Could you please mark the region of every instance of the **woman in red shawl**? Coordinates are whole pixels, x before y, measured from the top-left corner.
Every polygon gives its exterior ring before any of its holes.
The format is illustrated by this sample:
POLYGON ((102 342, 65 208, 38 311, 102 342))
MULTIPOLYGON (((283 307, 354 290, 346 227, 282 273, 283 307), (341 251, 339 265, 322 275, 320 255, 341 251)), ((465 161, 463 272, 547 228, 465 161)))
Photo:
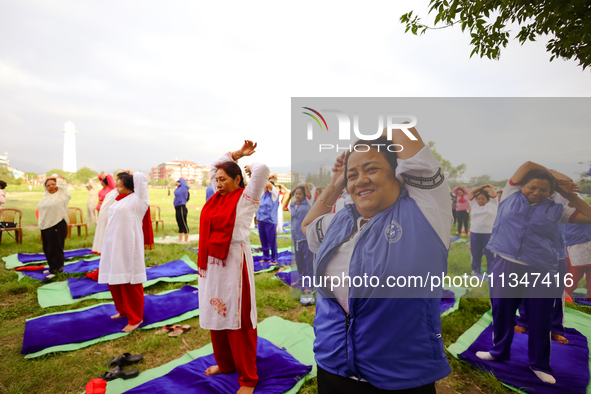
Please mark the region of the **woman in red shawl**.
POLYGON ((98 177, 103 187, 99 192, 98 197, 97 211, 100 211, 101 205, 103 202, 106 195, 111 191, 116 188, 116 185, 111 174, 107 174, 101 173, 98 177))
POLYGON ((246 188, 241 170, 236 161, 243 157, 253 155, 257 144, 247 140, 240 150, 224 154, 211 165, 211 183, 216 193, 205 203, 200 218, 199 261, 199 283, 200 327, 211 330, 211 335, 214 354, 217 365, 211 366, 205 371, 205 375, 210 376, 222 373, 238 372, 240 388, 238 394, 252 393, 258 381, 256 362, 257 330, 257 314, 255 298, 254 269, 249 239, 251 221, 257 210, 269 176, 269 168, 263 163, 254 163, 245 170, 250 176, 250 180, 246 188))

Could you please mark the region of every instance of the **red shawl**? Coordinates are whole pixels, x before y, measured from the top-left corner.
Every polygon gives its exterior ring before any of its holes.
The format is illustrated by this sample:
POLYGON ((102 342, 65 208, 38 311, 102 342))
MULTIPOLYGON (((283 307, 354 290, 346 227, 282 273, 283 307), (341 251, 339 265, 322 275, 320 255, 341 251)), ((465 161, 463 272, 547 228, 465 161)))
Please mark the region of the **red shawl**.
POLYGON ((239 188, 236 190, 223 196, 219 192, 215 194, 208 200, 203 208, 200 216, 198 264, 200 277, 205 277, 205 272, 207 268, 209 256, 222 261, 222 265, 228 255, 236 217, 236 207, 245 188, 239 188))
MULTIPOLYGON (((153 249, 154 241, 153 230, 151 222, 151 215, 150 208, 149 206, 143 218, 142 225, 143 234, 144 238, 144 243, 145 249, 153 249)), ((130 195, 131 193, 127 194, 118 194, 115 201, 118 201, 130 195)))

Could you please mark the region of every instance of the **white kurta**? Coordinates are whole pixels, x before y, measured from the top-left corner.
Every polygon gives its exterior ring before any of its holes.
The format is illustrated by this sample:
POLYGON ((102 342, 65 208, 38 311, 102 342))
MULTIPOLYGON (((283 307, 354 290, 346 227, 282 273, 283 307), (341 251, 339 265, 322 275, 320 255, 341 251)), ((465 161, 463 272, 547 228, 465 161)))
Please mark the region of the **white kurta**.
POLYGON ((103 243, 100 262, 98 283, 117 284, 135 284, 142 283, 147 280, 144 256, 144 238, 142 228, 143 218, 149 206, 148 188, 147 187, 148 181, 144 174, 137 172, 133 172, 134 192, 130 195, 112 204, 109 209, 108 216, 108 221, 103 243))
POLYGON ((89 185, 92 189, 88 190, 87 213, 88 219, 88 224, 93 225, 97 222, 96 211, 96 206, 98 202, 98 191, 92 179, 89 180, 89 185))
POLYGON ((70 224, 68 213, 68 204, 71 197, 68 188, 67 182, 61 178, 57 178, 56 185, 58 189, 55 193, 51 194, 46 190, 42 198, 37 207, 39 214, 38 226, 40 230, 47 229, 54 226, 63 220, 70 224))
MULTIPOLYGON (((108 222, 108 212, 110 207, 115 201, 115 199, 118 194, 117 189, 112 189, 105 197, 102 204, 101 209, 99 212, 92 249, 93 252, 101 253, 105 232, 108 222)), ((96 209, 96 203, 95 206, 96 209)))
MULTIPOLYGON (((233 330, 241 328, 241 311, 242 277, 243 263, 246 263, 250 290, 251 306, 250 316, 253 327, 257 327, 257 313, 254 280, 254 268, 249 239, 251 221, 257 210, 270 172, 268 167, 261 163, 252 163, 251 168, 252 175, 237 205, 236 212, 236 218, 229 253, 224 265, 209 264, 206 271, 206 277, 199 277, 200 326, 204 329, 215 330, 221 330, 228 329, 233 330)), ((211 164, 211 185, 217 190, 215 178, 218 164, 233 160, 228 152, 211 164)))

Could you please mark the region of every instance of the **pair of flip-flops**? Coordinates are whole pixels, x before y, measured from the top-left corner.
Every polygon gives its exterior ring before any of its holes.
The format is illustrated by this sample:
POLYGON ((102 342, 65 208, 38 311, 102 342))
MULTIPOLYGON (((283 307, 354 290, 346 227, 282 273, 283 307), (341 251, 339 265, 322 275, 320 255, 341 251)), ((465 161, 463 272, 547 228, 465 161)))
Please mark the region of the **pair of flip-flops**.
POLYGON ((160 329, 161 330, 156 331, 156 334, 164 334, 168 333, 169 338, 170 337, 176 337, 191 329, 190 325, 174 325, 170 326, 165 326, 160 329))
POLYGON ((140 374, 138 369, 128 370, 124 370, 123 367, 138 363, 143 360, 143 355, 140 354, 136 355, 132 355, 129 353, 125 353, 118 356, 107 361, 106 364, 108 366, 112 366, 113 368, 98 377, 100 378, 109 381, 119 378, 128 379, 136 377, 140 374))

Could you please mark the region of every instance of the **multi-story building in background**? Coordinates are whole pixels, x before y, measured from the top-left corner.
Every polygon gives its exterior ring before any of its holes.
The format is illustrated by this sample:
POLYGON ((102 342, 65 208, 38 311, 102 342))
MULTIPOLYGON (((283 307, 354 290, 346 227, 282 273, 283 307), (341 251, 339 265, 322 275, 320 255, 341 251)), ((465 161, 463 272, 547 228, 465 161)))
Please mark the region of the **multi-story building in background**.
POLYGON ((168 179, 177 180, 182 177, 187 181, 201 186, 204 178, 209 182, 209 176, 210 168, 206 166, 200 166, 191 161, 186 161, 175 160, 167 162, 161 164, 156 167, 152 167, 152 180, 168 179))
POLYGON ((299 172, 291 172, 291 171, 285 174, 277 174, 278 180, 277 178, 278 183, 283 184, 289 184, 293 185, 297 185, 300 181, 300 176, 299 172))

